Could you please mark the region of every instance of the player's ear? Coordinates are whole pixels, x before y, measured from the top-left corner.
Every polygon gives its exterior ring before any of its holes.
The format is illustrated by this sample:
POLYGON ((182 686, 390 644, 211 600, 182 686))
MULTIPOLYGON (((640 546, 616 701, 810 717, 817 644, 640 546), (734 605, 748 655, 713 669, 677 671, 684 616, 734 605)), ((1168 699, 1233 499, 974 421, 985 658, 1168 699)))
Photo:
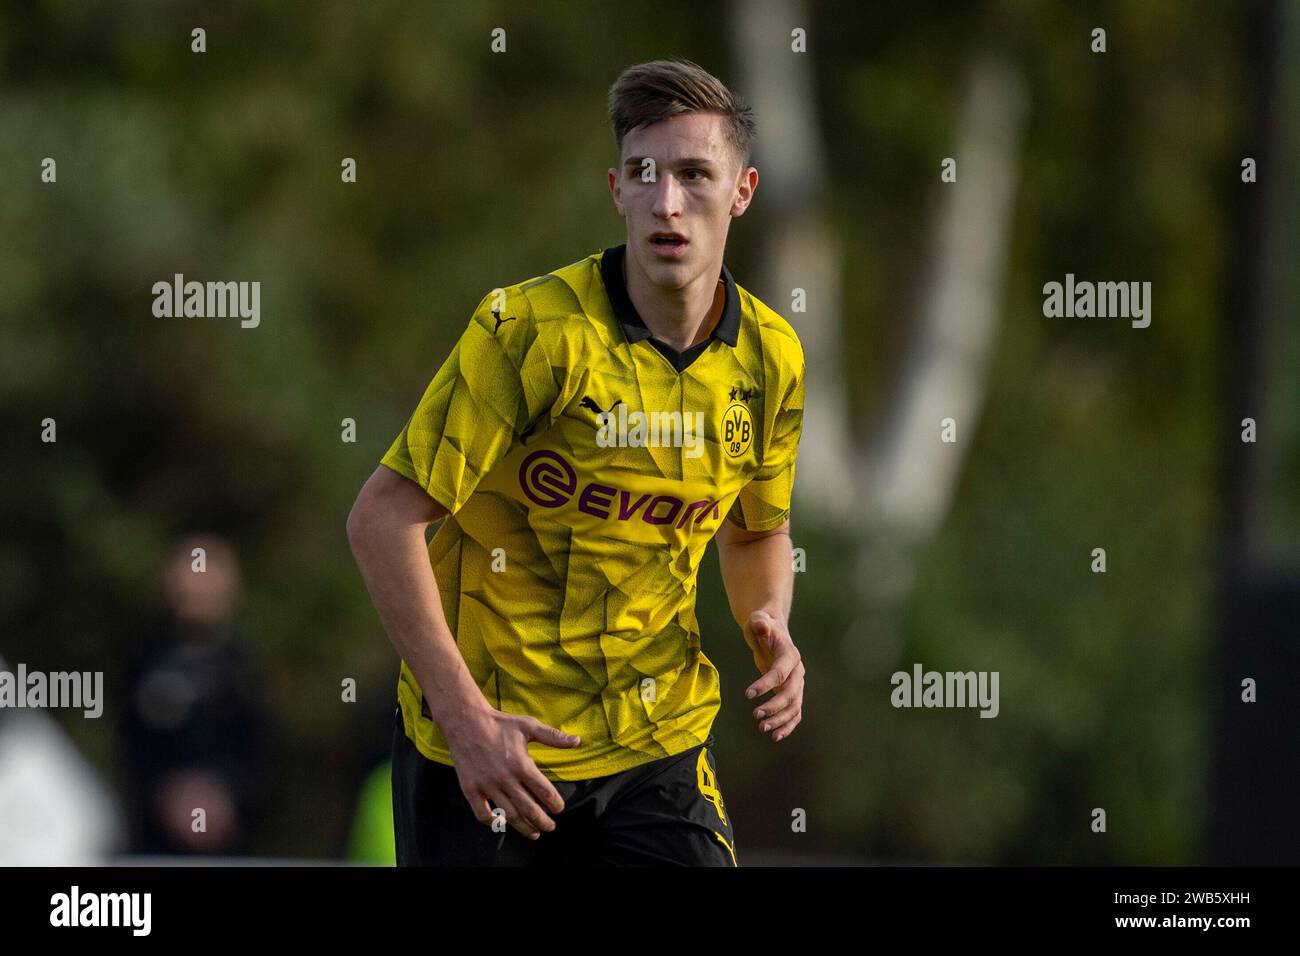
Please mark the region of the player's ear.
POLYGON ((618 170, 610 168, 607 173, 608 184, 613 200, 618 211, 622 215, 623 213, 621 198, 621 184, 619 183, 618 170))
POLYGON ((736 187, 736 197, 732 203, 731 216, 736 217, 743 215, 751 202, 758 183, 758 170, 752 166, 746 166, 739 172, 736 187))

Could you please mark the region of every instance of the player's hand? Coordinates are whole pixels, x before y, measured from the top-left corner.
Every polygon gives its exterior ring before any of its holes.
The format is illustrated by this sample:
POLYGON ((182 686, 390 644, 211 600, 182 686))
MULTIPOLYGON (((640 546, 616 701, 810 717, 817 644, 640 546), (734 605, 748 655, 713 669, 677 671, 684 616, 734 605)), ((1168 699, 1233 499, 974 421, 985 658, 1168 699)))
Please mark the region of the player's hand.
POLYGON ((493 804, 504 812, 506 821, 519 833, 531 839, 539 839, 541 831, 553 831, 556 825, 544 808, 557 814, 564 809, 564 802, 552 783, 544 776, 528 754, 527 743, 534 741, 550 746, 571 748, 580 745, 580 738, 546 725, 532 717, 508 714, 487 706, 452 728, 444 727, 463 794, 478 820, 489 826, 495 818, 492 809, 493 804))
POLYGON ((754 708, 753 715, 759 722, 760 732, 772 734, 772 741, 776 742, 788 737, 801 720, 805 670, 798 650, 794 645, 785 622, 765 610, 757 610, 751 614, 744 628, 745 639, 751 648, 755 663, 761 675, 746 691, 747 698, 752 699, 774 689, 774 695, 754 708))

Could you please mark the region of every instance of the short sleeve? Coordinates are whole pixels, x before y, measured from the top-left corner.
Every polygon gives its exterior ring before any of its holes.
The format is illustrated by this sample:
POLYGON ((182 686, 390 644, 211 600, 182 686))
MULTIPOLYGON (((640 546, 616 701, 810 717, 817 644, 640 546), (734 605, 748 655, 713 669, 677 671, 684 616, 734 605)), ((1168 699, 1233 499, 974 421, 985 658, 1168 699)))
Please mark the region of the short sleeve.
POLYGON ((413 414, 380 462, 418 484, 452 514, 461 509, 482 479, 533 426, 539 416, 550 408, 557 390, 554 371, 538 338, 536 324, 526 297, 516 291, 508 296, 498 289, 484 297, 450 355, 429 384, 413 414))
POLYGON ((751 531, 769 531, 783 524, 790 516, 797 453, 801 434, 804 399, 804 376, 802 363, 788 384, 783 397, 771 421, 771 437, 766 446, 761 463, 754 476, 742 489, 728 515, 728 519, 741 528, 751 531))

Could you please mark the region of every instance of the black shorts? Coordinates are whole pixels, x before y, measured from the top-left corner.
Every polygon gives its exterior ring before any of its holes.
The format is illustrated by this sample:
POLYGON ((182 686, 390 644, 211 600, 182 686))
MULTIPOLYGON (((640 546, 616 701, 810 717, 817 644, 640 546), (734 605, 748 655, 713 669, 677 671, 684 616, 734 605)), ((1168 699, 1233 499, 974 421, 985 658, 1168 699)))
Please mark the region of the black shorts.
POLYGON ((406 735, 398 709, 393 742, 392 783, 397 862, 399 866, 444 865, 544 866, 565 865, 648 865, 736 866, 733 829, 718 786, 712 734, 705 743, 673 756, 653 760, 619 773, 583 781, 551 781, 566 804, 560 814, 549 813, 557 828, 533 841, 507 825, 500 833, 477 820, 463 794, 455 768, 424 757, 406 735))

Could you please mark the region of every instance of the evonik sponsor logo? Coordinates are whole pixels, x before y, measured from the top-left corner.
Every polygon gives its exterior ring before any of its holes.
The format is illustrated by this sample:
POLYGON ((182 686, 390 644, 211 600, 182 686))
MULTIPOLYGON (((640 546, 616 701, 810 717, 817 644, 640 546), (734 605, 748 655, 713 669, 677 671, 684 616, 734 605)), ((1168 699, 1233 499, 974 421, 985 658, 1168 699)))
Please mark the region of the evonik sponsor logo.
POLYGON ((706 516, 719 517, 719 501, 708 499, 689 502, 672 495, 643 493, 635 497, 628 490, 596 482, 588 482, 579 492, 576 472, 571 464, 559 453, 549 450, 538 450, 525 457, 520 465, 518 476, 522 492, 529 501, 543 508, 557 508, 569 504, 576 498, 578 511, 606 520, 628 521, 639 520, 651 525, 672 525, 679 530, 693 518, 697 527, 706 516))

